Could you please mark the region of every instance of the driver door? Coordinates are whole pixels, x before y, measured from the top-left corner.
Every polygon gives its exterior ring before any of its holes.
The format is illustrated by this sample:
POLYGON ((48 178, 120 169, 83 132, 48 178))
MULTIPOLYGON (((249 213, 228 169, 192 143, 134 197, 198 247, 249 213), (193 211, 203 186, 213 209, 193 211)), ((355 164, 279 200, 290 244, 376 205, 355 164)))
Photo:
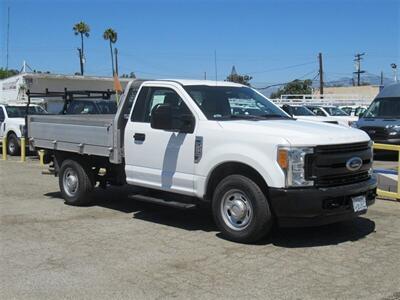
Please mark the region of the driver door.
POLYGON ((125 141, 125 167, 127 182, 130 184, 149 187, 169 191, 173 191, 190 195, 194 194, 194 157, 195 133, 184 133, 176 131, 169 131, 151 128, 150 124, 151 112, 154 107, 158 104, 170 104, 177 116, 181 112, 186 114, 191 112, 186 104, 182 95, 172 87, 164 86, 147 86, 141 88, 133 109, 131 117, 126 126, 124 139, 125 141))

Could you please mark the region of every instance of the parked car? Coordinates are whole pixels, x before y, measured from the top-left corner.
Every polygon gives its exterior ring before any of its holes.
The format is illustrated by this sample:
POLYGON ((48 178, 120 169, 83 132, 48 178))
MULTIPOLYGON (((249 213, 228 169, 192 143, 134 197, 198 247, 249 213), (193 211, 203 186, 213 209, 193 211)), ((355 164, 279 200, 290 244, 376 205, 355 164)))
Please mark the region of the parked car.
POLYGON ((70 101, 66 109, 65 114, 115 114, 117 110, 117 106, 116 102, 112 100, 96 99, 75 99, 70 101))
POLYGON ((309 109, 318 116, 321 116, 330 117, 337 120, 339 124, 346 126, 351 126, 354 122, 358 120, 358 117, 352 116, 350 116, 345 112, 339 108, 335 106, 323 106, 307 105, 308 110, 309 109))
MULTIPOLYGON (((2 143, 4 137, 6 137, 7 153, 13 156, 20 154, 20 138, 23 136, 25 128, 26 104, 7 104, 5 105, 0 105, 0 143, 2 143)), ((45 114, 47 113, 41 106, 37 105, 31 104, 28 113, 31 114, 45 114)))
POLYGON ((287 113, 293 117, 299 120, 305 120, 312 121, 329 123, 334 124, 339 124, 339 122, 335 119, 334 118, 318 116, 306 107, 301 105, 292 105, 284 104, 281 108, 287 113))
POLYGON ((295 120, 254 89, 237 83, 196 80, 135 80, 128 83, 116 115, 79 115, 31 116, 28 121, 28 131, 32 149, 45 149, 45 163, 53 161, 62 196, 69 205, 83 205, 91 200, 93 190, 98 182, 102 187, 128 184, 153 190, 182 195, 177 200, 209 203, 217 226, 226 238, 240 242, 254 242, 268 234, 275 222, 281 226, 319 225, 351 219, 366 212, 368 206, 374 203, 377 183, 371 171, 372 163, 371 141, 367 134, 360 130, 327 124, 295 120), (244 107, 253 107, 251 113, 233 113, 231 105, 239 106, 239 102, 248 102, 244 107))
POLYGON ((360 119, 353 126, 365 131, 371 138, 374 142, 379 143, 400 145, 400 82, 386 87, 380 92, 360 119))
POLYGON ((365 106, 354 105, 352 106, 340 106, 339 108, 346 112, 347 114, 351 116, 355 116, 359 117, 366 111, 367 107, 365 106))

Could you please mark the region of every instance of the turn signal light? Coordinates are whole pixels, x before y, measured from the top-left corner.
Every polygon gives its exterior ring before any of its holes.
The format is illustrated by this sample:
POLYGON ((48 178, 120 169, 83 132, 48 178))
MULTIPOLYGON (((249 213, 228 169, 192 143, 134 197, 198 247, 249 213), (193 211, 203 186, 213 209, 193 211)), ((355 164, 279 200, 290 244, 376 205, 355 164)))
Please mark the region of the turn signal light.
POLYGON ((285 149, 278 149, 278 156, 277 160, 279 165, 282 169, 287 169, 288 167, 288 151, 285 149))

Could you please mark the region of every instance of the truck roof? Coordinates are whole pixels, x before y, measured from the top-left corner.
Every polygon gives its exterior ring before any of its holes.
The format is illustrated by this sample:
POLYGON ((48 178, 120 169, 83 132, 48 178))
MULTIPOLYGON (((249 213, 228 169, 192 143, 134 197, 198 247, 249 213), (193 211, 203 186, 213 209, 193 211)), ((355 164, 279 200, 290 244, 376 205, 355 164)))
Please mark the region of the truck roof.
POLYGON ((239 87, 243 87, 244 85, 236 83, 225 81, 205 80, 197 80, 177 79, 163 79, 161 80, 150 80, 153 81, 171 81, 176 82, 184 86, 198 85, 217 86, 228 86, 239 87))
POLYGON ((395 97, 399 97, 400 95, 400 83, 397 83, 386 86, 379 94, 378 94, 376 98, 384 98, 395 97))

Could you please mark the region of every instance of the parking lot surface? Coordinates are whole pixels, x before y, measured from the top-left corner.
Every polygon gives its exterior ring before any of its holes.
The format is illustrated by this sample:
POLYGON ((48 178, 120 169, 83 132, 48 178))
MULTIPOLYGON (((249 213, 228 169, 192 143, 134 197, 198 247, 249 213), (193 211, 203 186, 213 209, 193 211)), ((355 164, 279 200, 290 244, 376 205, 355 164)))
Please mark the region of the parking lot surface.
POLYGON ((86 207, 74 207, 65 205, 59 194, 58 179, 52 176, 40 175, 43 169, 35 159, 22 164, 15 159, 8 161, 0 161, 0 208, 1 222, 0 299, 61 299, 65 298, 98 299, 112 298, 119 299, 152 299, 159 298, 204 299, 252 298, 277 299, 400 299, 400 202, 380 200, 363 216, 352 221, 315 228, 276 229, 270 238, 255 245, 247 245, 232 243, 221 238, 208 210, 195 208, 185 209, 148 203, 135 199, 134 190, 127 188, 121 189, 97 190, 94 204, 86 207))

